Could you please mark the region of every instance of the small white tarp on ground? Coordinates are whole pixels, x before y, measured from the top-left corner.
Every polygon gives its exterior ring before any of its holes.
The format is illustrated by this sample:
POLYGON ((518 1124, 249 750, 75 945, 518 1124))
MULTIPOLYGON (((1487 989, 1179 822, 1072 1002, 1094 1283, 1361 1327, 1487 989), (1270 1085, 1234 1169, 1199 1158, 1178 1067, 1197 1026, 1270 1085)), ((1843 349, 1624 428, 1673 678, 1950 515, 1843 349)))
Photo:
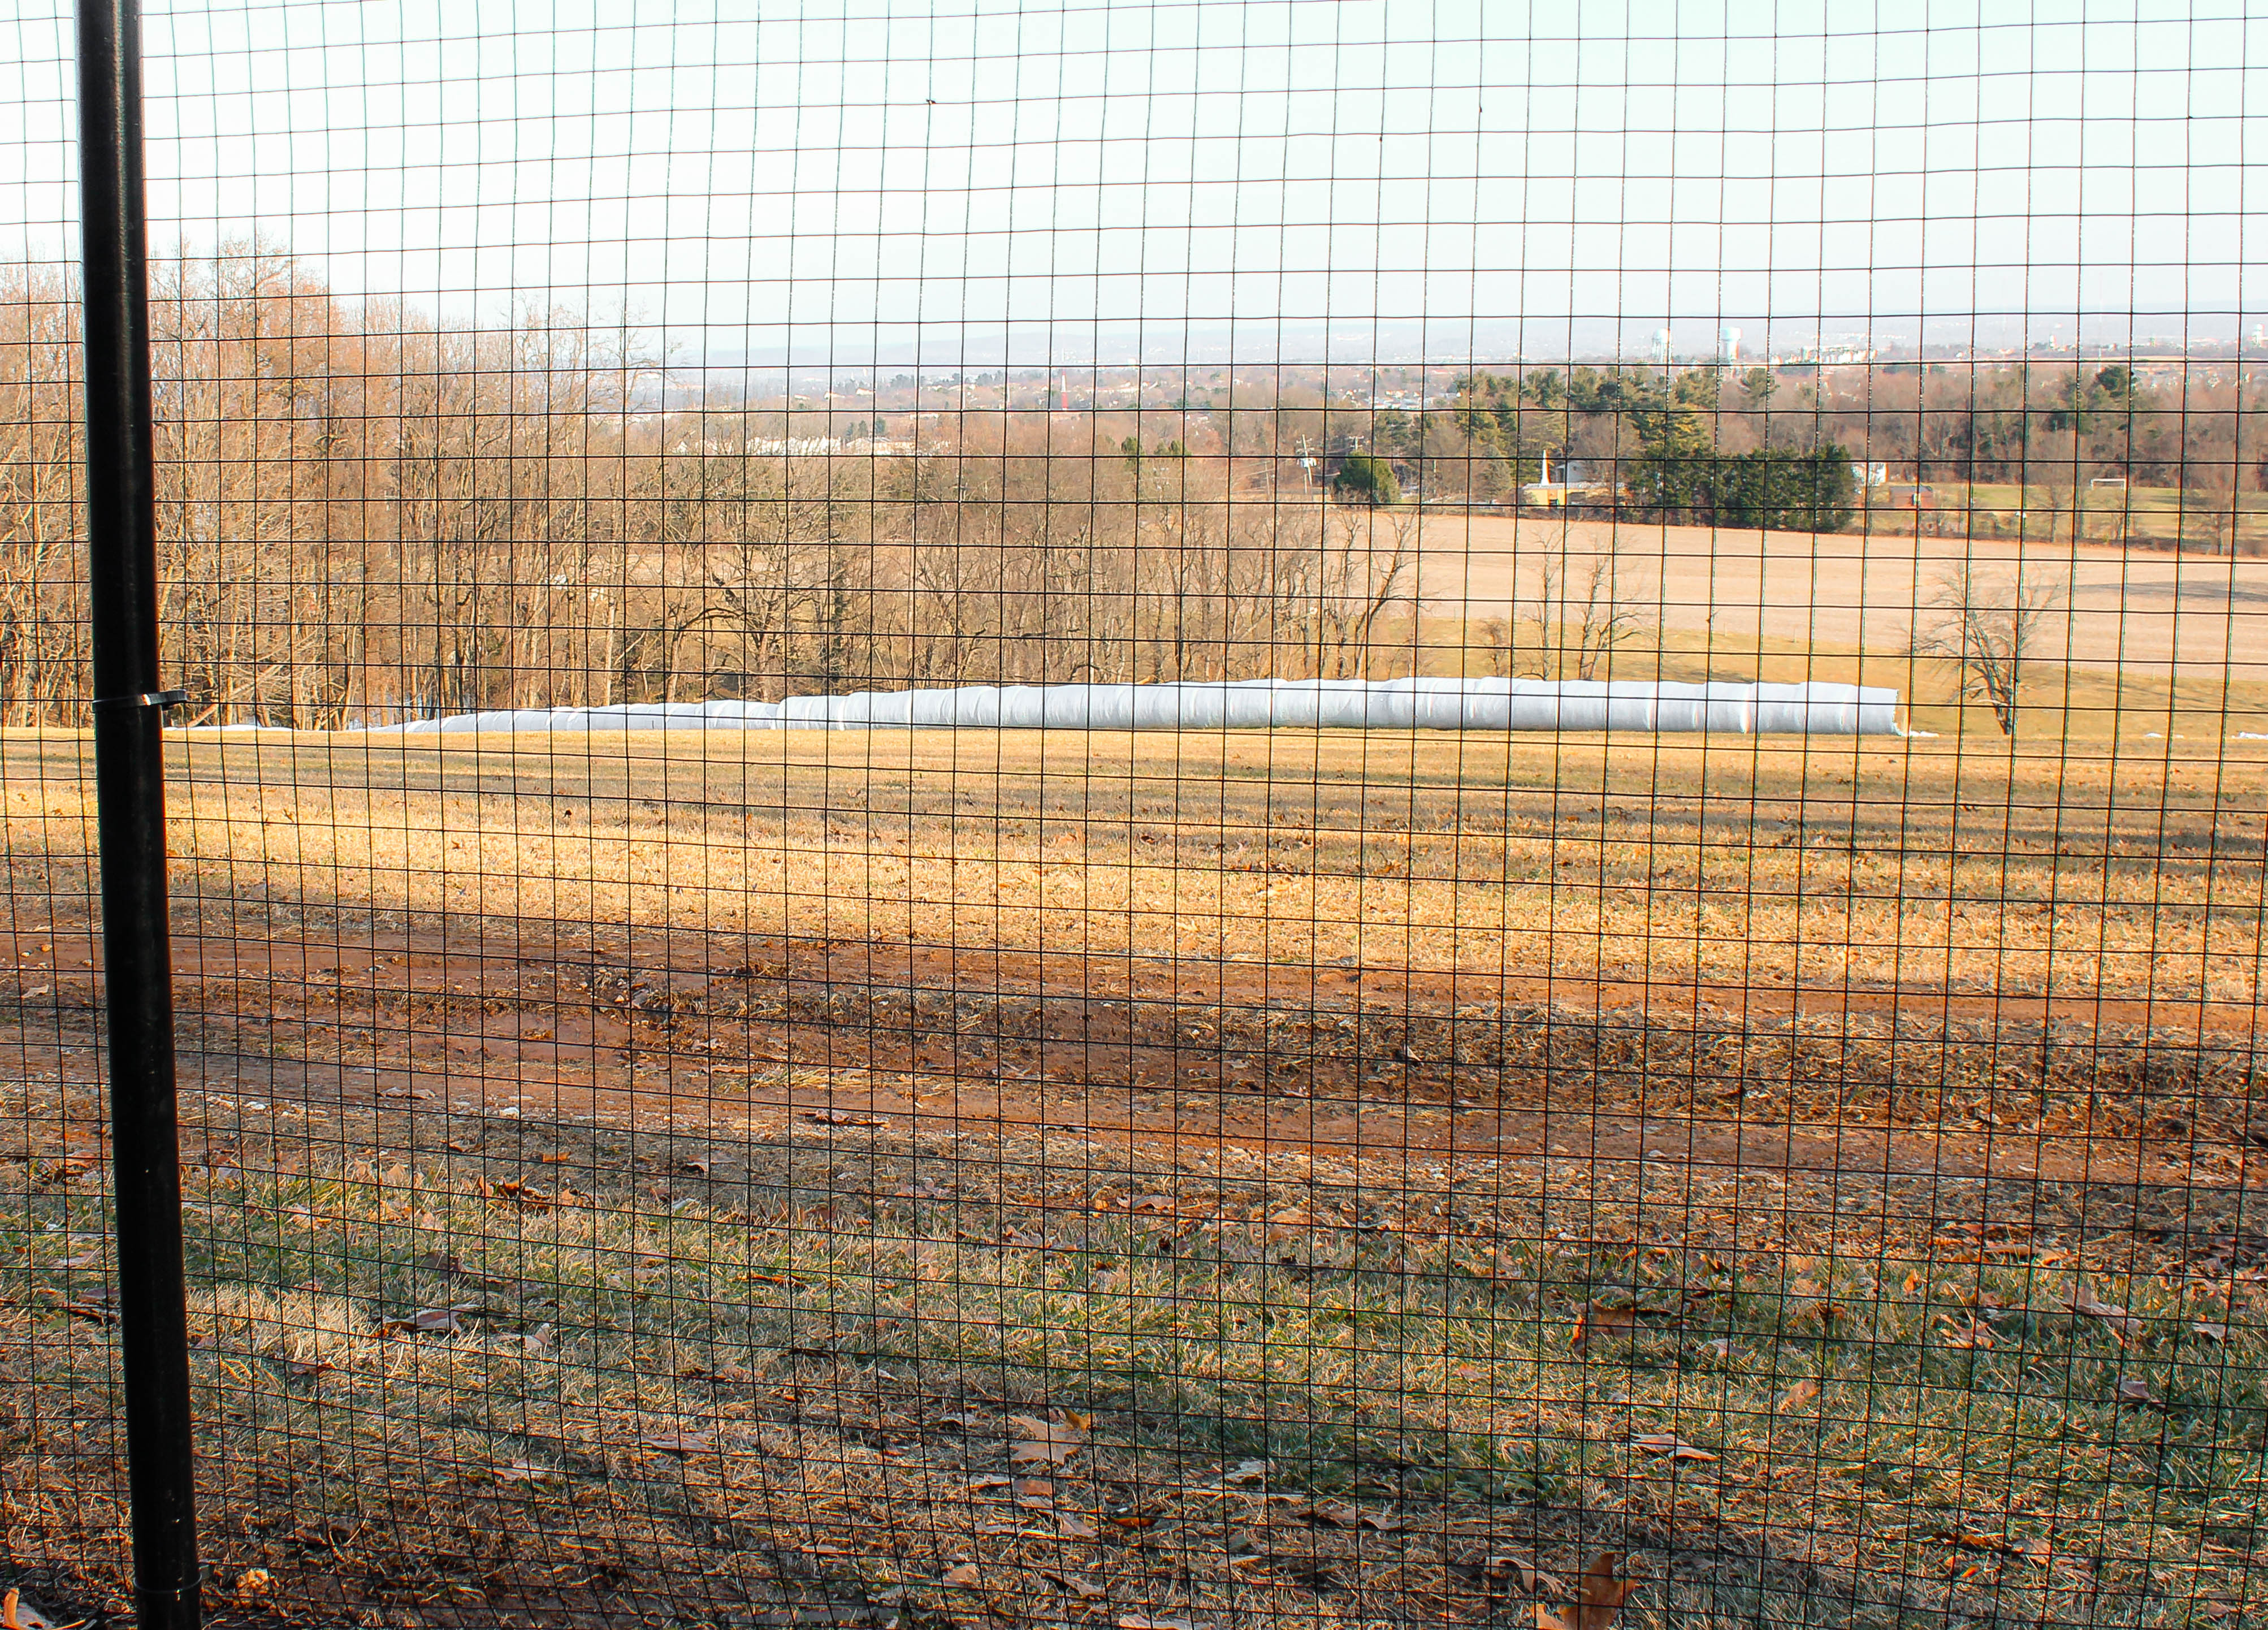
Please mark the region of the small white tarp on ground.
POLYGON ((1470 678, 1410 678, 1385 681, 1289 681, 958 687, 791 697, 777 703, 739 701, 482 712, 372 728, 371 734, 500 733, 959 727, 1125 730, 1325 728, 1552 732, 1605 731, 1852 735, 1899 734, 1896 690, 1837 683, 1653 682, 1470 678))

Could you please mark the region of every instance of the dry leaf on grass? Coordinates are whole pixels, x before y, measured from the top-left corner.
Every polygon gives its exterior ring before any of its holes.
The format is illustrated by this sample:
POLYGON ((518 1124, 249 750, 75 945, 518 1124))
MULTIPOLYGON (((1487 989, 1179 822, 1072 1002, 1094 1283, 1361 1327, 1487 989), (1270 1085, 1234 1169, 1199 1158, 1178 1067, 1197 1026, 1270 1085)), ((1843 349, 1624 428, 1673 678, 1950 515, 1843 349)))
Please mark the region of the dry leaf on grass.
POLYGON ((1578 1311, 1570 1346, 1572 1350, 1580 1353, 1587 1352, 1588 1342, 1596 1336, 1626 1334, 1636 1326, 1638 1313, 1633 1306, 1607 1306, 1593 1301, 1578 1311))
POLYGON ((958 1588, 972 1588, 977 1585, 980 1575, 978 1567, 973 1563, 961 1563, 947 1568, 940 1576, 940 1583, 958 1588))
POLYGON ((1362 1515, 1357 1508, 1345 1501, 1325 1500, 1292 1508, 1290 1515, 1304 1517, 1312 1523, 1333 1528, 1351 1529, 1360 1523, 1362 1515))
POLYGON ((1085 1448, 1090 1438, 1085 1420, 1067 1413, 1064 1420, 1049 1421, 1027 1415, 1008 1416, 1007 1425, 1020 1435, 1011 1449, 1011 1464, 1062 1465, 1085 1448))
POLYGON ((637 1440, 639 1448, 653 1452, 688 1456, 707 1450, 713 1445, 713 1434, 696 1431, 675 1431, 645 1435, 637 1440))
POLYGON ((1099 1600, 1108 1593, 1102 1588, 1080 1575, 1061 1572, 1042 1571, 1042 1577, 1085 1601, 1099 1600))
POLYGON ((1778 1401, 1778 1412, 1789 1412, 1814 1400, 1819 1396, 1820 1387, 1815 1380, 1805 1378, 1796 1382, 1778 1401))
POLYGON ((1246 1460, 1241 1462, 1233 1469, 1223 1472, 1220 1480, 1225 1484, 1245 1486, 1259 1485, 1264 1482, 1269 1463, 1264 1460, 1246 1460))
POLYGON ((1990 1352, 1994 1350, 1994 1343, 1989 1326, 1973 1316, 1969 1316, 1964 1322, 1958 1323, 1948 1317, 1940 1322, 1946 1345, 1953 1349, 1990 1352))
POLYGON ((2146 1382, 2137 1377, 2121 1376, 2117 1380, 2115 1391, 2117 1402, 2125 1405, 2162 1407, 2162 1400, 2154 1394, 2146 1382))
POLYGON ((1668 1454, 1673 1459, 1704 1463, 1717 1461, 1719 1456, 1685 1442, 1674 1434, 1645 1434, 1634 1435, 1631 1441, 1633 1446, 1649 1452, 1668 1454))
POLYGON ((1535 1611, 1538 1630, 1605 1630, 1612 1624, 1621 1606, 1638 1588, 1637 1583, 1623 1576, 1621 1553, 1603 1552, 1595 1555, 1579 1586, 1576 1597, 1565 1613, 1556 1613, 1539 1604, 1535 1611))
POLYGON ((18 1589, 11 1588, 0 1596, 0 1630, 77 1630, 90 1621, 81 1619, 61 1625, 49 1619, 20 1597, 18 1589))
POLYGON ((522 1482, 539 1483, 552 1480, 560 1475, 556 1470, 522 1459, 516 1459, 506 1465, 494 1468, 499 1481, 509 1483, 522 1482))
POLYGON ((2141 1331, 2142 1321, 2120 1306, 2102 1302, 2082 1287, 2063 1301, 2064 1307, 2074 1313, 2100 1322, 2110 1330, 2121 1346, 2125 1346, 2141 1331))
POLYGON ((1092 1539, 1098 1537, 1099 1531, 1094 1523, 1083 1517, 1071 1514, 1060 1514, 1057 1519, 1057 1530, 1062 1538, 1074 1539, 1092 1539))
POLYGON ((2193 1332, 2202 1338, 2216 1342, 2225 1342, 2228 1339, 2228 1324, 2204 1319, 2192 1322, 2191 1328, 2193 1332))
POLYGON ((453 1335, 463 1333, 462 1317, 480 1314, 482 1309, 480 1303, 468 1303, 443 1308, 420 1309, 403 1317, 383 1321, 376 1327, 379 1334, 405 1333, 453 1335))

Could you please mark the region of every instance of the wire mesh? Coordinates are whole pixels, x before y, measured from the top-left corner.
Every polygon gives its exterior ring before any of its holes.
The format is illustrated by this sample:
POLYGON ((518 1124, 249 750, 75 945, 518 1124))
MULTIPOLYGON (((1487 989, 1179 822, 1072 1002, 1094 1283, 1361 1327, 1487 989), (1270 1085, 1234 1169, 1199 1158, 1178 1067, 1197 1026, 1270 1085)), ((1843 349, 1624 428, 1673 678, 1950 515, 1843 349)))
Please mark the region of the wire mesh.
MULTIPOLYGON (((146 18, 165 671, 191 697, 167 736, 202 1535, 216 1622, 428 1626, 1108 1624, 1119 1630, 1518 1620, 1552 1626, 2198 1625, 2260 1620, 2262 911, 2268 821, 2268 479, 2253 154, 2261 33, 2239 7, 2081 10, 1151 4, 733 11, 627 0, 579 8, 180 2, 146 18)), ((0 754, 11 965, 0 971, 0 1568, 27 1622, 121 1621, 129 1607, 99 1014, 84 534, 69 11, 28 0, 0 28, 0 754)))

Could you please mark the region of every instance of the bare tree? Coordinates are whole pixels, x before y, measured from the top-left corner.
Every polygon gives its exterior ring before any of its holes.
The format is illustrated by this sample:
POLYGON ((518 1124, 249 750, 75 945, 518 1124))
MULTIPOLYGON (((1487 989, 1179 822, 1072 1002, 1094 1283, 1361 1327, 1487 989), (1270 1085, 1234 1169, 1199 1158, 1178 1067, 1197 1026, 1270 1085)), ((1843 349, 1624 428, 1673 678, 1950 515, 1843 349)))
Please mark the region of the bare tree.
POLYGON ((1327 678, 1372 678, 1381 621, 1398 608, 1415 604, 1418 564, 1416 516, 1409 512, 1345 508, 1329 513, 1319 555, 1313 614, 1301 642, 1310 649, 1314 675, 1327 678))
POLYGON ((2069 579, 2059 575, 2043 579, 2036 573, 2029 583, 2021 563, 2007 576, 1980 572, 1973 562, 1964 558, 1940 570, 1916 622, 1911 646, 1915 657, 1942 659, 1955 664, 1962 702, 1985 701, 2006 737, 2014 738, 2024 667, 2036 647, 2045 618, 2068 599, 2069 579))
MULTIPOLYGON (((1516 620, 1533 635, 1526 666, 1532 677, 1595 680, 1616 651, 1651 627, 1651 618, 1630 600, 1632 572, 1618 529, 1610 531, 1604 544, 1581 542, 1565 525, 1535 560, 1535 592, 1516 620)), ((1515 648, 1507 660, 1517 667, 1521 660, 1515 648)))

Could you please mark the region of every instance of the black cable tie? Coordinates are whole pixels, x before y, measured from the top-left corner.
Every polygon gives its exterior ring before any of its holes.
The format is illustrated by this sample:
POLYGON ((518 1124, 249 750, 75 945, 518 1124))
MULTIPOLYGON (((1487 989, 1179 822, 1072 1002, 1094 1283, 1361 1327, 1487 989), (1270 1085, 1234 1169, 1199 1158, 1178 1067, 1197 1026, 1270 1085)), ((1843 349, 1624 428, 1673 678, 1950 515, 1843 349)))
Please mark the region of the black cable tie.
POLYGON ((188 700, 187 691, 180 690, 170 690, 120 697, 94 699, 92 706, 99 712, 149 707, 161 708, 185 704, 188 700))

